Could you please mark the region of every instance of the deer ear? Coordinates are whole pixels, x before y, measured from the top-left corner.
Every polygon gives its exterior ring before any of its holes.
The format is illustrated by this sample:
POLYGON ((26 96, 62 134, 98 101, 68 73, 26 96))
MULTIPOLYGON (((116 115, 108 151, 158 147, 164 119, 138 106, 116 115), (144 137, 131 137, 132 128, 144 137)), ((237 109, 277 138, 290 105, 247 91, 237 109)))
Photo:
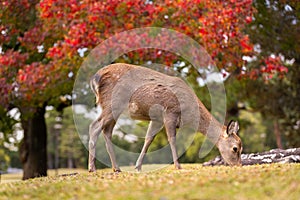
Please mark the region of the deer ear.
POLYGON ((238 122, 231 120, 228 125, 227 128, 227 134, 230 135, 234 133, 237 134, 239 129, 239 125, 238 122))

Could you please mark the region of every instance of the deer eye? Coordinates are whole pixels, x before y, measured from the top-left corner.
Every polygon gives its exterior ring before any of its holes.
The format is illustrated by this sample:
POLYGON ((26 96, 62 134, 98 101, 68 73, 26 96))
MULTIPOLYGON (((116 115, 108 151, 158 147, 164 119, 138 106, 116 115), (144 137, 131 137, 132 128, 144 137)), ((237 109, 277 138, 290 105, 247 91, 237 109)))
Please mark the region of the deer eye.
POLYGON ((233 151, 236 153, 238 150, 238 148, 237 147, 233 147, 233 151))

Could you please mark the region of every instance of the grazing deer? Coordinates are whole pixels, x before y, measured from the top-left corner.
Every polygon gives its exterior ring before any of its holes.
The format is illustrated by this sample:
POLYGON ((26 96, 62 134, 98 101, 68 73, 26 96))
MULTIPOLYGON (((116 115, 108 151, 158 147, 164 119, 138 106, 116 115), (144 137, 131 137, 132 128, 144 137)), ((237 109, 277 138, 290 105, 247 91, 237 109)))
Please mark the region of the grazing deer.
POLYGON ((237 134, 239 127, 238 123, 231 121, 227 127, 219 123, 209 112, 202 103, 196 96, 191 88, 180 78, 166 75, 148 68, 138 66, 118 63, 109 65, 101 69, 92 77, 90 82, 91 88, 96 97, 96 104, 101 106, 102 110, 100 117, 90 124, 89 137, 89 162, 88 167, 90 172, 96 171, 95 161, 96 142, 101 131, 103 131, 105 141, 108 154, 109 154, 113 170, 118 173, 121 170, 117 164, 112 143, 112 132, 118 118, 123 111, 127 109, 130 116, 134 119, 150 121, 146 135, 144 145, 136 163, 136 169, 140 171, 144 157, 149 147, 155 136, 164 125, 165 127, 172 154, 174 164, 176 169, 180 169, 176 147, 176 128, 183 126, 189 126, 190 121, 197 121, 195 132, 199 131, 215 142, 225 162, 230 165, 241 165, 241 156, 242 146, 241 141, 237 134), (214 134, 207 134, 209 132, 214 134))

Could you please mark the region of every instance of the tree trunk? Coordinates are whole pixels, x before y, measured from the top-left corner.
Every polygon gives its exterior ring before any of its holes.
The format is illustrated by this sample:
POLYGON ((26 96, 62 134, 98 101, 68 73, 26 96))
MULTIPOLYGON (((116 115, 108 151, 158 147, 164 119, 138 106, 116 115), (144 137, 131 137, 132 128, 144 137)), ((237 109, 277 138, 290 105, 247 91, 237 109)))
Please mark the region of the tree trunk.
POLYGON ((274 126, 274 133, 276 138, 276 142, 277 146, 279 149, 283 149, 283 147, 281 137, 279 125, 279 123, 277 119, 275 119, 273 124, 274 126))
POLYGON ((74 167, 73 160, 72 152, 68 152, 67 165, 68 165, 67 168, 69 168, 69 169, 74 167))
POLYGON ((60 145, 60 138, 62 126, 63 112, 63 110, 59 110, 61 111, 58 111, 58 115, 55 119, 56 122, 54 126, 55 131, 54 132, 54 148, 55 148, 54 152, 54 156, 55 172, 57 176, 58 174, 58 170, 60 166, 60 153, 59 149, 60 145))
POLYGON ((21 109, 21 119, 22 127, 24 131, 24 137, 21 143, 20 148, 20 157, 23 167, 23 180, 36 177, 47 176, 47 132, 45 120, 44 116, 45 112, 45 107, 40 108, 28 109, 21 109))

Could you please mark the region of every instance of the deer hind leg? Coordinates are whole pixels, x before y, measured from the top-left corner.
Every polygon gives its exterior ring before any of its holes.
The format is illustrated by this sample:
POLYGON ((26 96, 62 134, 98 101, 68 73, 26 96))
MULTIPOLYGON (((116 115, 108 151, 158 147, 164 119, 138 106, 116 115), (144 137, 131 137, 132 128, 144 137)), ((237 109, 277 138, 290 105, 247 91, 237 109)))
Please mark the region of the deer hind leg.
POLYGON ((96 171, 95 163, 96 145, 100 132, 101 134, 102 126, 104 126, 100 123, 102 122, 101 120, 102 116, 101 116, 98 118, 90 124, 89 129, 89 155, 88 168, 89 172, 93 172, 96 171))
POLYGON ((115 153, 114 153, 112 141, 111 142, 112 136, 112 131, 116 122, 113 117, 112 113, 108 110, 103 110, 101 116, 90 124, 89 135, 90 136, 89 143, 89 165, 88 167, 90 172, 92 172, 96 170, 95 164, 96 148, 96 144, 100 133, 103 131, 107 151, 110 157, 112 165, 114 171, 121 171, 116 163, 115 153))
POLYGON ((169 116, 165 116, 164 121, 165 126, 167 134, 169 144, 170 144, 173 160, 174 164, 176 169, 181 169, 180 162, 179 164, 178 158, 176 146, 176 122, 177 122, 175 117, 169 116))
POLYGON ((136 162, 135 168, 137 171, 141 171, 142 165, 143 160, 146 153, 150 145, 154 139, 157 133, 162 129, 163 125, 164 124, 160 121, 150 121, 148 129, 146 135, 143 147, 141 152, 136 162))

